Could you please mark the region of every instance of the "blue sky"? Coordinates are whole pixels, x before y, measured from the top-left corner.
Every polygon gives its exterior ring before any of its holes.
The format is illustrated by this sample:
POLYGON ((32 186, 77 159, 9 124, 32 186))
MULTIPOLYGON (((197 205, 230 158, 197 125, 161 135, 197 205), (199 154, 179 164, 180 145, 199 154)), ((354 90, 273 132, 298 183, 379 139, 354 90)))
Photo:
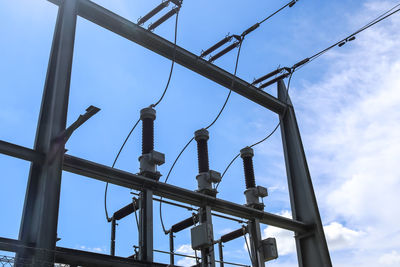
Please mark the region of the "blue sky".
MULTIPOLYGON (((356 41, 335 49, 298 71, 292 78, 291 94, 297 115, 334 266, 400 266, 400 234, 398 205, 400 185, 398 163, 400 152, 400 93, 399 15, 357 36, 356 41)), ((90 104, 100 107, 101 111, 75 132, 67 144, 69 154, 110 165, 126 135, 138 117, 140 109, 152 103, 160 96, 168 77, 171 62, 79 17, 77 28, 72 76, 68 123, 72 123, 90 104)), ((29 147, 33 144, 57 10, 56 6, 43 0, 2 0, 0 4, 0 52, 0 83, 2 95, 0 99, 0 139, 29 147)), ((337 41, 394 5, 396 1, 301 1, 292 8, 285 10, 248 36, 243 44, 237 75, 249 82, 279 66, 289 66, 337 41)), ((167 163, 159 168, 165 176, 179 151, 196 130, 210 123, 221 107, 229 91, 176 64, 167 96, 157 108, 156 133, 156 149, 166 154, 167 163)), ((283 5, 285 1, 205 1, 185 1, 179 16, 177 44, 196 54, 217 42, 228 33, 239 33, 283 5)), ((109 253, 109 225, 105 219, 103 203, 104 183, 63 172, 58 234, 62 239, 57 245, 109 253)), ((264 137, 278 123, 276 115, 233 93, 221 118, 210 130, 210 167, 221 172, 241 148, 264 137)), ((269 141, 257 147, 254 162, 257 183, 271 189, 266 201, 266 211, 291 216, 279 130, 269 141)), ((0 236, 17 238, 30 163, 0 155, 0 200, 2 210, 0 236)), ((172 173, 169 183, 191 189, 196 189, 197 159, 193 143, 185 152, 172 173)), ((135 22, 160 1, 128 0, 95 0, 100 4, 135 22)), ((219 197, 243 204, 244 179, 241 163, 237 160, 221 182, 219 197)), ((280 257, 269 266, 296 266, 292 233, 264 226, 264 234, 277 237, 280 257)), ((132 245, 137 245, 137 233, 134 217, 130 216, 119 223, 117 235, 117 255, 127 256, 133 253, 132 245)), ((140 132, 139 128, 130 139, 116 167, 137 173, 140 150, 140 132)), ((112 213, 132 199, 129 190, 115 186, 110 186, 108 210, 112 213)), ((242 239, 225 246, 226 260, 244 263, 249 263, 242 239)), ((165 205, 163 211, 167 227, 189 216, 190 212, 165 205)), ((168 242, 161 230, 157 213, 155 211, 155 248, 168 250, 168 242)), ((215 238, 228 231, 238 228, 239 224, 215 218, 215 238)), ((176 244, 180 252, 189 253, 190 236, 187 230, 176 237, 176 244)), ((174 24, 173 18, 154 32, 172 41, 174 24)), ((215 63, 233 73, 235 53, 231 52, 215 63)), ((167 257, 156 254, 156 260, 167 261, 167 257)), ((275 96, 275 86, 266 89, 275 96)))

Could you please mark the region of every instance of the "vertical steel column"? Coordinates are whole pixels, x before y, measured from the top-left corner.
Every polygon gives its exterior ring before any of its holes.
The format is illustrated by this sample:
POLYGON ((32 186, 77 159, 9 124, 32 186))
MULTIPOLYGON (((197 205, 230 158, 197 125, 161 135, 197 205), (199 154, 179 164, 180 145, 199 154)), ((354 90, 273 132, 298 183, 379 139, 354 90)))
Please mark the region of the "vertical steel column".
POLYGON ((252 259, 252 266, 257 267, 264 267, 265 265, 261 243, 262 238, 260 226, 260 223, 258 219, 254 219, 249 222, 248 226, 250 239, 250 243, 252 259))
POLYGON ((280 116, 280 123, 284 152, 292 211, 294 219, 304 222, 313 226, 307 234, 300 235, 296 233, 296 243, 299 266, 304 267, 312 267, 316 266, 323 267, 331 267, 332 265, 322 225, 314 191, 309 171, 295 114, 290 98, 287 93, 286 86, 281 79, 278 83, 278 98, 282 101, 287 103, 288 107, 286 112, 280 116))
POLYGON ((139 239, 139 260, 150 262, 154 261, 153 260, 153 201, 152 199, 153 195, 153 191, 148 189, 143 189, 140 194, 139 203, 140 210, 139 239))
POLYGON ((111 223, 111 239, 110 250, 110 254, 111 256, 115 256, 115 246, 116 230, 116 221, 113 217, 111 223))
MULTIPOLYGON (((214 245, 209 246, 211 247, 202 248, 201 251, 201 266, 204 267, 215 267, 215 260, 214 245)), ((199 222, 202 223, 212 225, 212 221, 211 208, 207 205, 200 208, 199 213, 199 222)), ((214 241, 213 239, 212 242, 214 241)))
POLYGON ((174 236, 172 231, 170 231, 169 236, 170 252, 170 266, 174 266, 174 236))
POLYGON ((224 267, 224 263, 223 252, 223 244, 221 240, 218 244, 219 251, 219 255, 220 267, 224 267))
POLYGON ((58 13, 45 83, 37 129, 34 149, 47 155, 55 145, 60 147, 52 159, 47 159, 46 163, 42 164, 32 163, 28 180, 24 206, 20 228, 19 239, 26 245, 33 246, 39 249, 32 253, 24 251, 17 254, 17 267, 24 257, 36 266, 46 262, 50 263, 54 262, 54 252, 57 235, 57 229, 60 193, 62 166, 64 151, 64 146, 57 137, 65 130, 66 124, 71 74, 78 4, 77 0, 62 1, 58 13))

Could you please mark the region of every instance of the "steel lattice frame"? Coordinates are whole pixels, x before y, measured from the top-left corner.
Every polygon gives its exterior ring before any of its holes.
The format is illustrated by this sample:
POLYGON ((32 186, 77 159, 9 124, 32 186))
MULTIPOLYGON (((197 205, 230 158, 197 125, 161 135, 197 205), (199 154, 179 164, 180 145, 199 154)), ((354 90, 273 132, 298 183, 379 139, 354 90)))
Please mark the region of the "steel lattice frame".
POLYGON ((292 211, 294 219, 290 219, 247 207, 137 175, 69 155, 64 154, 64 145, 58 142, 60 134, 65 130, 77 16, 82 17, 171 60, 174 55, 174 44, 148 31, 110 11, 88 0, 48 0, 59 6, 57 20, 42 101, 34 148, 30 149, 0 140, 0 153, 32 162, 30 171, 21 223, 19 241, 0 237, 0 250, 17 252, 17 257, 29 258, 36 262, 58 262, 72 265, 101 266, 167 266, 162 264, 140 261, 64 248, 56 247, 57 228, 62 170, 132 189, 152 189, 154 194, 169 199, 201 207, 206 204, 213 210, 234 216, 251 220, 258 220, 262 223, 294 231, 299 265, 303 267, 328 267, 332 266, 299 131, 293 107, 282 80, 278 82, 278 99, 260 90, 239 78, 235 78, 234 87, 230 88, 233 75, 178 46, 176 48, 175 62, 221 85, 274 112, 280 116, 282 137, 292 211), (50 162, 46 156, 57 146, 61 146, 54 155, 50 162))

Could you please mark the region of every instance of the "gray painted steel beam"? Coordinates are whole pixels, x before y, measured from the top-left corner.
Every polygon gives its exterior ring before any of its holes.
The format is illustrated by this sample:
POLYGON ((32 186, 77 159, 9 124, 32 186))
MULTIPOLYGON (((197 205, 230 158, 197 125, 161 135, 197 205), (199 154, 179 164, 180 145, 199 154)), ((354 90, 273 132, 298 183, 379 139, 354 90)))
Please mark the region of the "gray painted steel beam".
POLYGON ((40 253, 22 252, 17 254, 17 261, 21 257, 30 259, 33 263, 40 262, 52 262, 54 258, 52 251, 55 247, 57 235, 57 229, 60 193, 62 165, 65 144, 58 142, 60 134, 65 130, 66 124, 70 82, 77 15, 77 0, 69 0, 63 2, 59 9, 55 29, 43 94, 35 142, 35 150, 47 155, 51 151, 55 151, 51 160, 43 164, 32 163, 27 185, 25 200, 20 229, 19 238, 24 244, 35 244, 35 247, 43 249, 40 253))
MULTIPOLYGON (((130 267, 134 266, 141 267, 164 267, 168 266, 167 264, 153 263, 155 262, 149 263, 132 259, 96 253, 61 247, 56 247, 54 253, 55 259, 54 257, 55 262, 60 263, 67 264, 71 266, 96 266, 107 267, 111 266, 116 267, 130 267)), ((28 250, 34 250, 35 248, 31 246, 26 247, 21 241, 7 238, 0 237, 0 250, 12 252, 18 252, 23 249, 28 250)), ((49 266, 51 265, 43 264, 39 266, 49 266)))
POLYGON ((290 98, 287 94, 286 86, 281 79, 278 83, 278 97, 283 101, 287 101, 288 107, 286 114, 280 116, 280 124, 283 143, 288 182, 292 213, 295 220, 299 220, 315 227, 306 234, 300 234, 296 233, 296 242, 298 259, 300 267, 312 267, 316 266, 323 267, 331 267, 332 265, 324 233, 318 208, 310 175, 298 126, 294 110, 290 98))
MULTIPOLYGON (((261 223, 270 225, 297 232, 306 232, 309 227, 305 224, 299 221, 293 220, 280 216, 251 208, 231 202, 223 200, 193 191, 157 181, 141 176, 75 157, 69 155, 65 155, 63 169, 70 172, 128 188, 139 190, 145 188, 149 188, 153 189, 155 195, 162 196, 169 199, 200 207, 207 204, 215 211, 234 216, 247 219, 259 218, 261 223)), ((42 154, 31 149, 15 145, 0 140, 0 153, 9 154, 13 151, 13 155, 18 158, 25 159, 27 154, 34 155, 30 158, 33 160, 42 157, 42 154)))
MULTIPOLYGON (((172 60, 174 56, 174 44, 122 17, 88 0, 79 0, 79 4, 78 15, 125 38, 138 44, 162 56, 172 60)), ((233 78, 236 80, 232 89, 235 92, 260 105, 265 107, 278 114, 282 114, 286 108, 286 104, 269 94, 262 91, 245 81, 239 78, 235 78, 232 74, 214 65, 192 53, 176 45, 176 51, 175 62, 225 87, 230 89, 233 78)), ((61 0, 47 0, 60 6, 61 0)))

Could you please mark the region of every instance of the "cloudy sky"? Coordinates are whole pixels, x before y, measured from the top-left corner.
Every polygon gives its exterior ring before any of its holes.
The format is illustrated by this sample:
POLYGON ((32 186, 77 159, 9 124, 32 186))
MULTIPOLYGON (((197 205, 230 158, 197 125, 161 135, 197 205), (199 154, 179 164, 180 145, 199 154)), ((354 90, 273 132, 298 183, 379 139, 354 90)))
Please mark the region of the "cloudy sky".
MULTIPOLYGON (((294 74, 290 89, 307 157, 334 266, 400 266, 400 208, 400 172, 399 168, 400 148, 400 14, 394 16, 358 35, 356 40, 340 48, 335 48, 294 74)), ((170 61, 79 18, 77 28, 68 122, 72 122, 91 104, 103 109, 75 133, 67 143, 68 153, 110 166, 120 146, 139 114, 139 110, 153 102, 161 94, 169 73, 170 61)), ((45 0, 2 0, 0 4, 1 59, 0 64, 0 139, 32 148, 57 8, 45 0)), ((282 12, 248 36, 243 45, 237 76, 249 81, 280 66, 290 66, 348 35, 397 3, 377 0, 311 1, 302 0, 292 8, 282 12)), ((179 151, 195 131, 212 121, 225 99, 227 90, 177 65, 166 97, 157 109, 156 134, 156 149, 166 154, 167 163, 159 169, 165 176, 179 151)), ((228 33, 239 33, 283 5, 286 1, 214 1, 185 1, 179 17, 177 44, 197 54, 220 40, 228 33)), ((104 183, 63 172, 58 234, 62 239, 57 245, 105 253, 109 252, 109 225, 105 220, 103 203, 104 183)), ((231 159, 241 148, 266 136, 277 124, 277 116, 233 93, 226 109, 218 122, 210 130, 210 164, 212 169, 223 171, 231 159)), ((270 195, 265 199, 266 211, 291 217, 280 134, 278 130, 268 141, 255 148, 254 164, 257 184, 268 187, 270 195)), ((0 204, 2 211, 0 223, 0 236, 17 239, 29 167, 28 163, 0 155, 0 204)), ((191 189, 196 189, 197 164, 195 146, 190 145, 172 172, 169 183, 191 189)), ((263 225, 264 237, 277 237, 279 258, 268 266, 297 266, 293 233, 263 225)), ((237 160, 221 182, 219 197, 244 204, 244 182, 242 164, 237 160)), ((160 1, 128 0, 96 0, 102 5, 135 22, 160 1)), ((126 256, 133 254, 132 246, 137 244, 137 232, 134 219, 131 215, 119 223, 117 234, 117 255, 126 256)), ((140 148, 140 133, 138 129, 129 141, 117 165, 121 169, 137 173, 140 148)), ((111 185, 109 194, 108 207, 110 214, 131 201, 130 190, 111 185)), ((225 245, 225 260, 250 264, 242 238, 225 245)), ((166 206, 162 209, 167 227, 189 216, 191 212, 166 206)), ((239 228, 241 224, 214 218, 215 237, 239 228)), ((161 231, 157 209, 155 216, 155 248, 168 251, 168 240, 161 231)), ((189 230, 176 236, 177 251, 191 255, 189 230)), ((172 19, 154 32, 172 41, 174 24, 172 19)), ((215 63, 233 73, 235 53, 231 52, 215 63)), ((156 260, 167 262, 169 257, 156 253, 156 260)), ((276 88, 272 86, 265 90, 276 96, 276 88)), ((178 258, 180 264, 190 264, 190 260, 178 258)))

